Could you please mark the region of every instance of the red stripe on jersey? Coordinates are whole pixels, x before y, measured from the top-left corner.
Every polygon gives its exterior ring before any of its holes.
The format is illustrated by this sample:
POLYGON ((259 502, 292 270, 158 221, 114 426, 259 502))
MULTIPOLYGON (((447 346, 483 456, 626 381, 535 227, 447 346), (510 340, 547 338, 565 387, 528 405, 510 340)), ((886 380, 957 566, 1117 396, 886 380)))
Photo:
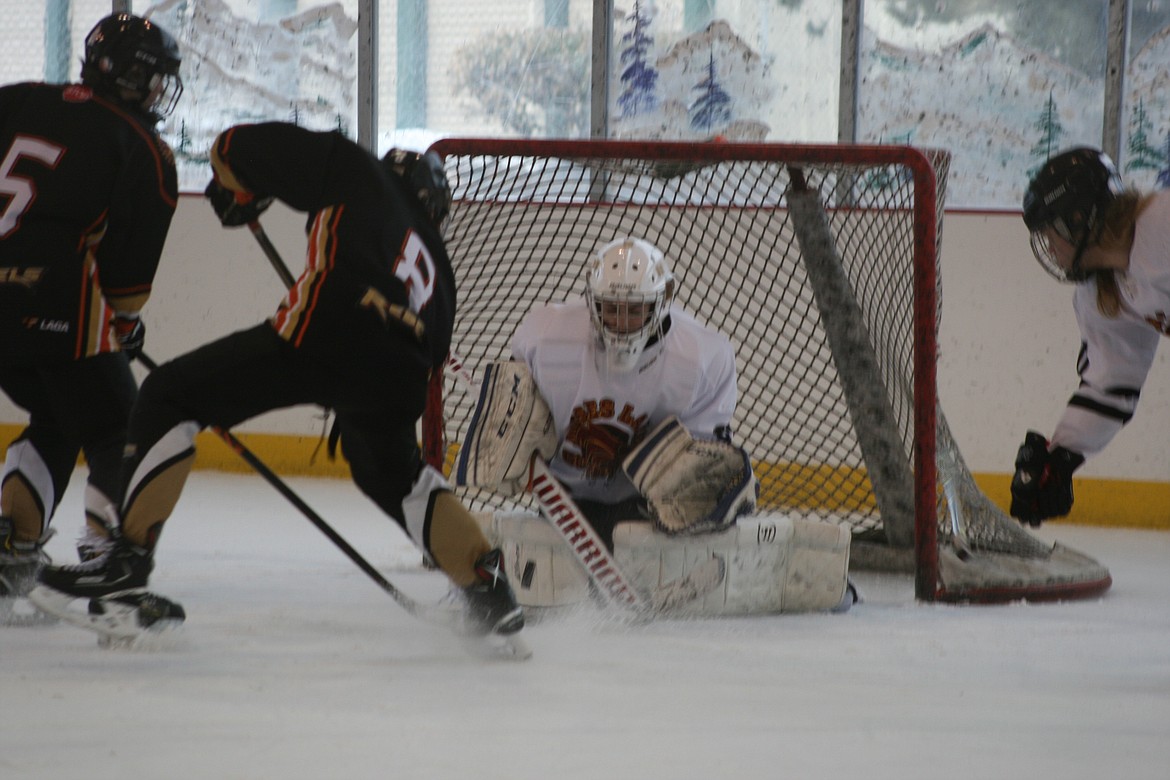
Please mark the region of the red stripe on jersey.
POLYGON ((300 346, 318 304, 320 291, 328 274, 335 266, 338 240, 336 236, 337 226, 344 209, 344 205, 337 207, 330 216, 328 209, 323 213, 328 225, 310 251, 319 250, 320 254, 314 263, 319 265, 319 270, 310 287, 310 299, 302 316, 294 342, 294 346, 300 346))
POLYGON ((273 325, 279 334, 295 346, 300 346, 319 302, 320 292, 329 273, 335 265, 338 241, 336 235, 337 228, 344 206, 325 208, 319 212, 310 229, 305 270, 289 292, 273 320, 273 325))

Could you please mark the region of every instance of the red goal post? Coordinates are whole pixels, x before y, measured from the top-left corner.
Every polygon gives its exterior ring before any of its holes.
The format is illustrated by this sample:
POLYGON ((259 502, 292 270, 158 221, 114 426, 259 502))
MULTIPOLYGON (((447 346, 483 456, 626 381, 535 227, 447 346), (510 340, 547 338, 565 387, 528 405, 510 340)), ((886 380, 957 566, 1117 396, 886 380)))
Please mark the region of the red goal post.
MULTIPOLYGON (((733 340, 740 386, 734 433, 750 454, 761 484, 760 509, 850 525, 855 559, 914 568, 916 597, 930 601, 998 601, 1087 597, 1108 588, 1109 574, 1100 564, 1072 550, 1044 544, 1006 517, 978 490, 948 431, 936 395, 937 333, 940 311, 939 253, 948 153, 896 146, 477 139, 443 139, 431 147, 444 157, 455 200, 444 232, 460 292, 452 351, 472 375, 487 361, 508 358, 511 333, 531 307, 582 295, 584 262, 600 244, 623 234, 647 238, 665 253, 679 282, 678 303, 733 340)), ((449 471, 476 398, 449 378, 435 377, 422 429, 427 461, 449 471)), ((507 508, 511 502, 484 491, 469 491, 465 497, 475 508, 507 508)))

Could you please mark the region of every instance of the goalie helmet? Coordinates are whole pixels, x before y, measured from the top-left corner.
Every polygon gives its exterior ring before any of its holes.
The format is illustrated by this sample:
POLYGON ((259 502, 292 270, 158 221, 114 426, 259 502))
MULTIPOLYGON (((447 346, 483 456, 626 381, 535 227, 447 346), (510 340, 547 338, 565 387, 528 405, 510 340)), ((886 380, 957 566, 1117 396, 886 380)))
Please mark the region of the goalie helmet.
POLYGON ((1093 148, 1079 147, 1065 151, 1050 159, 1030 181, 1023 201, 1024 221, 1031 234, 1031 244, 1034 255, 1047 272, 1061 281, 1078 282, 1086 280, 1092 272, 1081 267, 1083 253, 1096 239, 1109 206, 1125 190, 1121 178, 1111 159, 1105 154, 1093 148))
POLYGON ((594 328, 603 344, 609 368, 618 371, 629 371, 635 366, 643 351, 653 338, 662 337, 664 318, 674 292, 674 278, 662 252, 645 240, 623 237, 602 246, 593 257, 587 270, 586 298, 594 328))
POLYGON ((99 94, 120 103, 157 121, 170 115, 184 89, 180 76, 181 54, 176 40, 159 26, 148 20, 129 14, 121 13, 108 16, 98 22, 85 39, 85 55, 82 62, 81 81, 99 94))

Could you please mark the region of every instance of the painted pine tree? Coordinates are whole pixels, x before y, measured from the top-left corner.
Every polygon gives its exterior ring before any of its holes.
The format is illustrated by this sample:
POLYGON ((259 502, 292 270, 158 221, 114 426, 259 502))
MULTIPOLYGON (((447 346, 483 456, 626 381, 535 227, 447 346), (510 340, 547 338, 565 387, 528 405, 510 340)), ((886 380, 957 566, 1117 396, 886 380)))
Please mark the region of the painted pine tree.
POLYGON ((1155 181, 1155 186, 1160 189, 1170 189, 1170 132, 1168 132, 1163 143, 1163 158, 1165 161, 1165 166, 1159 172, 1155 181))
POLYGON ((688 108, 691 127, 698 131, 708 133, 727 124, 731 118, 731 96, 720 86, 717 74, 714 52, 712 51, 709 57, 706 76, 696 86, 693 91, 698 92, 698 97, 688 108))
POLYGON ((1158 170, 1167 164, 1167 160, 1162 150, 1157 148, 1150 143, 1151 120, 1146 112, 1143 99, 1139 99, 1134 109, 1134 114, 1130 125, 1132 129, 1127 142, 1128 159, 1125 167, 1125 171, 1158 170))
POLYGON ((628 18, 631 28, 621 36, 619 61, 621 66, 620 80, 622 87, 617 102, 621 117, 629 118, 653 112, 659 105, 657 90, 658 73, 652 62, 654 38, 649 34, 653 14, 644 0, 635 0, 633 12, 628 18))
POLYGON ((1033 127, 1041 132, 1041 138, 1031 147, 1030 154, 1038 162, 1026 173, 1029 178, 1033 177, 1047 161, 1052 156, 1059 150, 1061 139, 1065 133, 1060 121, 1057 107, 1051 91, 1040 115, 1033 127))

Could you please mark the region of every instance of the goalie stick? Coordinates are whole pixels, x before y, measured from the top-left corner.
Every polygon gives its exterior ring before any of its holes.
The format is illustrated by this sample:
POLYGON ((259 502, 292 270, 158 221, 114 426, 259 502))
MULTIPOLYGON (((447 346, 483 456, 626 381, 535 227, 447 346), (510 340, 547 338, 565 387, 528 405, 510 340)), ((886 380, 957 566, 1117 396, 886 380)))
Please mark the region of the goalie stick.
POLYGON ((637 612, 646 612, 646 605, 632 584, 624 575, 598 535, 566 490, 548 468, 547 464, 538 456, 534 456, 531 466, 532 478, 532 492, 540 506, 545 517, 562 536, 608 603, 637 612))
POLYGON ((563 537, 577 558, 609 603, 628 611, 643 620, 678 609, 703 597, 724 581, 725 563, 716 555, 699 564, 686 574, 654 589, 647 602, 624 573, 567 491, 541 458, 535 457, 532 463, 532 491, 546 518, 563 537))

